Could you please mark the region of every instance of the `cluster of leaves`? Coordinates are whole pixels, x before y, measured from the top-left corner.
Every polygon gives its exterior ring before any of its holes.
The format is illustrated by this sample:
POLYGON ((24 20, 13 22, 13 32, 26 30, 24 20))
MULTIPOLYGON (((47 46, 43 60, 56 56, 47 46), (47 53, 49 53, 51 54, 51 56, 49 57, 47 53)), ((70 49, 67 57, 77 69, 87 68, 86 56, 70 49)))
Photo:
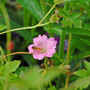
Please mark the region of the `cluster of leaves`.
POLYGON ((16 79, 17 79, 17 74, 13 73, 13 71, 14 73, 19 66, 20 65, 20 61, 16 60, 10 62, 6 62, 5 65, 3 61, 0 61, 1 65, 0 63, 0 90, 4 90, 4 89, 8 90, 11 88, 9 87, 12 82, 16 79))

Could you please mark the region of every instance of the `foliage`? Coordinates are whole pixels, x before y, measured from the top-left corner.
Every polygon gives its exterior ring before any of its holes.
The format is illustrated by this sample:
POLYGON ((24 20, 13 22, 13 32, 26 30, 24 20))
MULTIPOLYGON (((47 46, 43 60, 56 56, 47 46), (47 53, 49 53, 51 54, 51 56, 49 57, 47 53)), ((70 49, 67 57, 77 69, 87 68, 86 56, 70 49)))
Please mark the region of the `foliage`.
MULTIPOLYGON (((85 66, 87 70, 79 70, 73 73, 81 78, 79 78, 79 79, 72 83, 71 83, 67 89, 63 89, 66 90, 71 89, 72 90, 79 89, 83 89, 87 88, 90 84, 90 65, 89 67, 90 63, 90 62, 84 61, 85 65, 85 66)), ((62 88, 61 90, 63 90, 62 88)))
MULTIPOLYGON (((0 0, 0 90, 60 90, 85 90, 90 89, 90 0, 13 0, 0 0), (28 47, 34 40, 33 38, 37 37, 38 35, 42 35, 44 34, 48 36, 46 37, 54 37, 57 42, 57 47, 55 53, 52 57, 46 57, 42 60, 35 60, 33 57, 32 53, 28 53, 28 47), (14 44, 14 50, 8 51, 7 45, 8 47, 9 42, 13 42, 14 44)), ((40 51, 43 50, 45 45, 48 46, 52 46, 51 43, 47 43, 41 48, 40 45, 34 45, 37 47, 34 47, 33 52, 36 50, 43 54, 44 53, 40 51)), ((51 50, 47 50, 47 51, 51 53, 51 50)), ((46 43, 44 40, 43 42, 46 43)), ((35 55, 37 56, 36 52, 35 55)))
POLYGON ((7 26, 1 25, 0 26, 0 31, 3 31, 6 27, 7 26))

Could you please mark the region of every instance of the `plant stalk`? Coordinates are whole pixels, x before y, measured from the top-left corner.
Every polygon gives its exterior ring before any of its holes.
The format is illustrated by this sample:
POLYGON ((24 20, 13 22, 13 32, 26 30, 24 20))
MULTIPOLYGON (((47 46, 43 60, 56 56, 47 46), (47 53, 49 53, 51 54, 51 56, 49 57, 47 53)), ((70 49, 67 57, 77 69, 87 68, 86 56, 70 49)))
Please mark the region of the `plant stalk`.
POLYGON ((63 59, 64 55, 64 47, 65 35, 65 31, 63 30, 61 34, 59 46, 59 58, 62 59, 63 59))
POLYGON ((70 51, 69 53, 70 49, 71 37, 71 32, 69 35, 69 39, 67 52, 67 65, 69 65, 69 55, 70 51))
POLYGON ((45 56, 45 70, 47 70, 47 60, 45 56))
MULTIPOLYGON (((4 3, 3 5, 0 1, 1 5, 0 3, 1 10, 3 14, 7 28, 7 33, 8 31, 9 29, 10 31, 10 26, 9 17, 6 9, 4 5, 4 3)), ((8 33, 7 34, 7 43, 6 41, 7 54, 11 54, 9 53, 12 51, 8 50, 8 44, 10 43, 11 39, 11 32, 10 32, 8 33)), ((9 55, 8 60, 11 60, 11 57, 9 55)))
POLYGON ((55 7, 56 5, 55 3, 50 10, 48 12, 38 24, 38 25, 42 23, 45 19, 51 12, 55 7))
MULTIPOLYGON (((3 51, 0 45, 0 50, 2 54, 2 55, 4 58, 5 62, 7 62, 7 59, 6 59, 3 51)), ((1 62, 3 62, 2 59, 1 62)))
POLYGON ((32 29, 38 27, 39 27, 50 24, 50 22, 49 22, 42 24, 38 25, 38 24, 34 26, 28 27, 19 28, 13 29, 6 31, 0 33, 0 35, 11 32, 16 31, 28 29, 32 29))

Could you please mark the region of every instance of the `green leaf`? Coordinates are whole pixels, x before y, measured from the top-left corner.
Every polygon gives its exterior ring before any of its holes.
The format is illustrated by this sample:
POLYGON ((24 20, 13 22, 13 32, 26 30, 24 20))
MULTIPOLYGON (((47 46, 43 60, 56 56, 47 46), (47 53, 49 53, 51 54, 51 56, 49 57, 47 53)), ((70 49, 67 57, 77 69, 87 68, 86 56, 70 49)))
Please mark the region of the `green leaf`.
POLYGON ((85 39, 90 41, 90 36, 82 35, 78 35, 72 34, 72 38, 71 41, 75 47, 79 49, 80 50, 86 51, 90 51, 90 46, 83 42, 82 39, 85 39))
POLYGON ((56 4, 59 4, 63 2, 67 2, 78 3, 83 3, 90 2, 90 0, 54 0, 55 5, 56 4))
POLYGON ((70 14, 70 10, 65 11, 67 10, 60 10, 59 13, 60 18, 62 15, 63 18, 61 22, 63 25, 64 23, 64 27, 70 27, 72 23, 72 25, 73 27, 78 28, 82 28, 82 23, 79 17, 80 15, 80 13, 73 12, 75 13, 70 14))
POLYGON ((74 46, 80 50, 87 51, 88 50, 89 52, 90 48, 90 47, 82 41, 80 39, 82 38, 77 35, 72 35, 72 41, 74 42, 74 46))
POLYGON ((54 1, 55 4, 59 4, 65 0, 54 0, 54 1))
POLYGON ((83 35, 90 36, 90 30, 85 29, 81 28, 62 28, 62 30, 67 31, 65 32, 70 33, 78 35, 83 35))
POLYGON ((76 75, 82 77, 88 76, 88 74, 86 70, 79 70, 73 73, 76 75))
MULTIPOLYGON (((23 37, 25 41, 26 40, 29 42, 33 41, 32 40, 32 38, 31 31, 29 30, 23 30, 19 31, 14 31, 23 37)), ((11 28, 17 27, 21 27, 21 25, 20 25, 15 22, 11 20, 10 22, 12 26, 13 24, 13 27, 11 28)))
POLYGON ((90 62, 84 61, 85 65, 86 68, 89 74, 90 74, 90 62))
POLYGON ((62 29, 61 31, 61 26, 57 24, 49 24, 48 26, 44 26, 44 30, 50 33, 56 33, 57 35, 61 35, 62 29))
POLYGON ((90 51, 86 51, 88 52, 79 53, 78 55, 73 56, 73 58, 74 60, 83 59, 88 56, 90 55, 90 51))
POLYGON ((82 78, 78 80, 77 80, 75 84, 75 88, 85 89, 86 88, 90 85, 90 76, 82 78))
POLYGON ((34 90, 38 90, 35 88, 39 88, 43 86, 48 84, 48 83, 59 75, 60 75, 60 72, 61 74, 64 69, 64 67, 65 66, 61 65, 60 66, 56 68, 52 68, 48 70, 44 70, 37 67, 35 67, 26 72, 22 72, 20 75, 20 80, 16 81, 17 82, 13 85, 18 84, 20 88, 21 87, 24 88, 22 87, 33 88, 34 90))
POLYGON ((20 67, 20 69, 19 67, 15 73, 19 75, 23 70, 24 72, 29 70, 29 68, 27 67, 20 67))
POLYGON ((72 2, 75 3, 83 3, 90 2, 90 0, 67 0, 72 2))
POLYGON ((70 84, 69 85, 67 88, 59 89, 62 90, 75 90, 79 89, 82 90, 86 88, 90 85, 90 76, 82 78, 81 78, 70 84))
POLYGON ((85 39, 81 39, 83 42, 89 46, 90 46, 90 41, 85 39))
POLYGON ((28 9, 36 18, 37 16, 37 18, 39 21, 42 17, 43 19, 43 11, 41 11, 42 9, 41 8, 38 0, 17 0, 17 2, 21 4, 24 8, 28 9))
POLYGON ((52 87, 48 88, 48 90, 56 90, 55 86, 50 86, 52 87))
POLYGON ((2 31, 7 27, 5 25, 0 25, 0 31, 2 31))
POLYGON ((19 61, 13 60, 15 61, 7 62, 4 66, 4 73, 7 74, 11 73, 16 71, 16 70, 19 66, 20 65, 20 61, 19 61))

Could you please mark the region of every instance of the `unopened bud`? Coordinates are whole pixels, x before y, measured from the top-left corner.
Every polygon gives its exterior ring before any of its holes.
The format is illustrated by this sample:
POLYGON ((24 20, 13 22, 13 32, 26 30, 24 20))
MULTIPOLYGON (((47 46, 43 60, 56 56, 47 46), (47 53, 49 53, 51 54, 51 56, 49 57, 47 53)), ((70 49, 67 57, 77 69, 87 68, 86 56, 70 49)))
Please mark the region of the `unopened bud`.
POLYGON ((7 50, 10 51, 12 51, 14 48, 14 42, 12 41, 10 41, 7 46, 7 50))
POLYGON ((65 67, 66 69, 70 69, 70 65, 66 65, 65 67))
POLYGON ((57 14, 58 16, 59 13, 57 9, 55 10, 55 14, 57 14))

